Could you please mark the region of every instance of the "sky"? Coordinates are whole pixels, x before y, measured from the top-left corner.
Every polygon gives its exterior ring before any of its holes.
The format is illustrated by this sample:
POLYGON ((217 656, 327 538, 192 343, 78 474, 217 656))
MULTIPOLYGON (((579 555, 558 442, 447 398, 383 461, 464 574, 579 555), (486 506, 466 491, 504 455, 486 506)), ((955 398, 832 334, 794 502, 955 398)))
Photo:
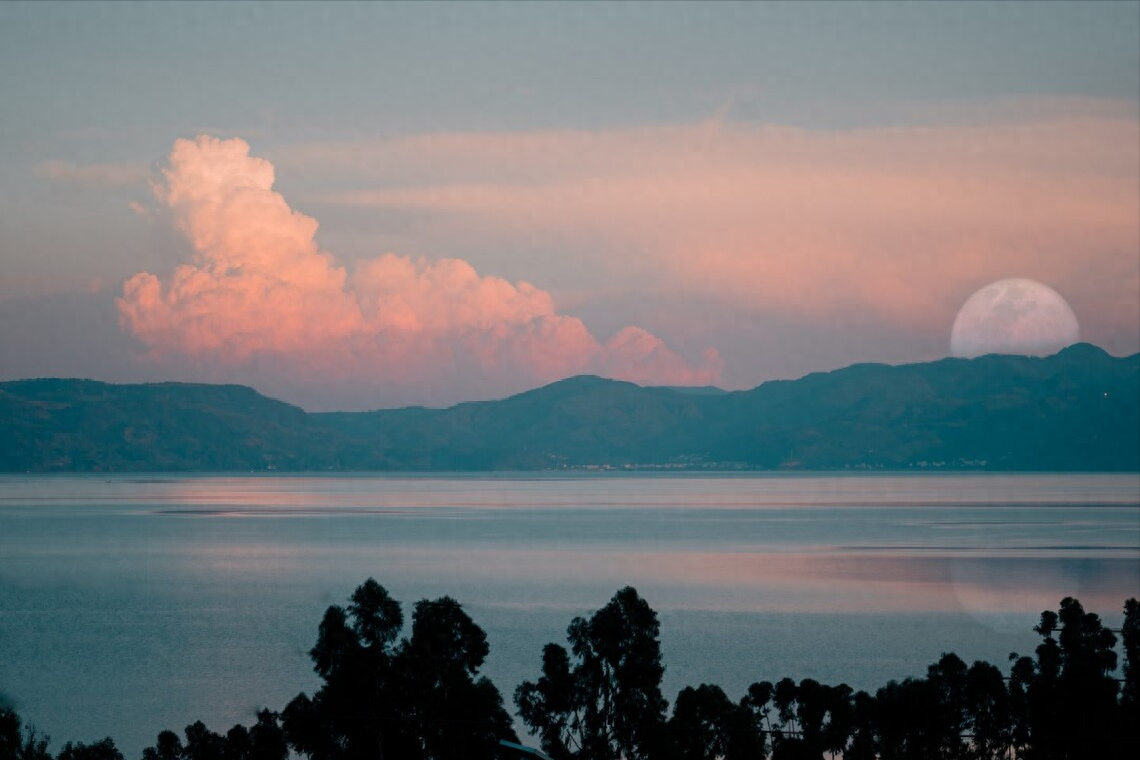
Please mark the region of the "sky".
POLYGON ((170 380, 245 384, 309 410, 360 409, 498 398, 574 374, 597 374, 649 385, 716 385, 733 390, 862 362, 906 363, 947 357, 955 314, 974 292, 997 279, 1027 278, 1046 284, 1070 303, 1083 339, 1120 356, 1140 351, 1140 3, 682 3, 34 3, 0 2, 0 317, 0 380, 58 375, 124 382, 170 380))

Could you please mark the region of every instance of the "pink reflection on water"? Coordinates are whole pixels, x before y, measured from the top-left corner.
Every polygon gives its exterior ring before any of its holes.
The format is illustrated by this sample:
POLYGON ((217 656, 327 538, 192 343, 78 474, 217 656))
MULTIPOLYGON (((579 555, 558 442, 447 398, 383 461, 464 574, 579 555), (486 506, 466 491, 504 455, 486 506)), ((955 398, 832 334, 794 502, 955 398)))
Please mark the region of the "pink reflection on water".
MULTIPOLYGON (((493 509, 573 508, 578 509, 677 509, 700 508, 733 509, 947 507, 995 504, 1031 507, 1071 503, 1076 493, 1078 503, 1136 506, 1139 483, 1135 475, 1035 475, 869 476, 864 475, 768 476, 753 474, 738 476, 613 476, 528 474, 515 476, 486 475, 372 476, 130 477, 53 477, 50 503, 150 504, 157 510, 176 506, 220 505, 257 511, 305 508, 310 510, 443 507, 493 509)), ((6 478, 0 505, 43 501, 36 478, 6 478)))
POLYGON ((317 547, 287 547, 238 545, 204 547, 187 560, 216 572, 235 575, 333 573, 347 577, 426 581, 447 589, 459 581, 495 588, 553 589, 570 586, 631 585, 665 594, 656 603, 664 610, 676 605, 691 609, 796 612, 866 613, 966 611, 991 627, 1003 628, 1006 621, 1015 621, 1017 631, 1024 627, 1024 615, 1054 608, 1064 595, 1078 596, 1088 609, 1117 610, 1140 579, 1140 562, 1124 559, 1100 559, 1090 563, 1074 558, 1039 556, 1018 559, 937 555, 835 554, 805 552, 624 551, 605 548, 538 549, 437 546, 354 546, 337 550, 334 556, 317 547))

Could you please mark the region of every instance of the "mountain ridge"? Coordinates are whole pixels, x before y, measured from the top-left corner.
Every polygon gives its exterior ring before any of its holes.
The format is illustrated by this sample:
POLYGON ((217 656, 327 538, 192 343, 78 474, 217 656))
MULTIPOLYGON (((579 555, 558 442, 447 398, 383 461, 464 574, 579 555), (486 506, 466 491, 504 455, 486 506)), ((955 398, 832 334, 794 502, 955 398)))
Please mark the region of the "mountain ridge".
POLYGON ((896 365, 864 363, 735 391, 647 386, 586 375, 567 378, 502 399, 462 403, 443 408, 407 407, 359 412, 310 413, 244 386, 170 382, 120 385, 80 379, 42 378, 0 382, 0 472, 174 471, 464 471, 623 468, 722 470, 906 470, 923 469, 1140 471, 1140 353, 1118 358, 1091 344, 1075 344, 1047 358, 995 355, 896 365))

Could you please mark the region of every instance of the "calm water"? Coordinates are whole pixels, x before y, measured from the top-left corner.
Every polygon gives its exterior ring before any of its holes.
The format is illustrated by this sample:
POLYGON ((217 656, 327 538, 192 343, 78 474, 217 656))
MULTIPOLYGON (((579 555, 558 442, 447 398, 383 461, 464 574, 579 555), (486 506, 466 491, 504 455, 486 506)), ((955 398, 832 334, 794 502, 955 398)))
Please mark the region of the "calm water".
POLYGON ((686 685, 714 681, 736 698, 751 681, 789 676, 868 688, 924 671, 945 650, 1004 666, 1009 651, 1030 653, 1038 641, 1031 629, 1039 613, 1071 594, 1118 626, 1123 599, 1140 594, 1140 475, 1120 476, 657 476, 0 478, 0 691, 59 746, 66 740, 92 741, 110 733, 130 760, 161 731, 201 719, 217 731, 251 719, 257 707, 282 708, 297 692, 318 687, 307 657, 325 606, 340 602, 366 577, 373 576, 405 603, 446 594, 458 598, 489 635, 491 654, 485 670, 508 698, 520 680, 538 677, 542 644, 563 639, 571 617, 598 609, 621 585, 634 584, 661 616, 667 698, 686 685))

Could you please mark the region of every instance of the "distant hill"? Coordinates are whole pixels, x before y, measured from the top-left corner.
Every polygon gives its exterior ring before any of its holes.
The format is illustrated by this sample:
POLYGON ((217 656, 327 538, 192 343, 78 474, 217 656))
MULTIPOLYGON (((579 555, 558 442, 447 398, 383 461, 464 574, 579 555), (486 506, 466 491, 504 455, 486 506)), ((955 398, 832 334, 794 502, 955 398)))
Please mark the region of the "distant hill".
POLYGON ((1046 358, 995 355, 898 366, 863 364, 793 380, 770 382, 748 391, 651 387, 587 376, 571 378, 501 400, 460 404, 446 409, 408 408, 367 412, 310 414, 244 387, 174 383, 115 385, 85 380, 42 379, 0 383, 0 471, 62 472, 75 471, 529 470, 608 467, 684 469, 951 469, 1094 471, 1140 471, 1140 354, 1118 359, 1089 344, 1078 344, 1046 358))
POLYGON ((312 448, 317 430, 304 410, 263 396, 244 386, 171 383, 116 385, 87 380, 37 379, 0 383, 0 471, 54 471, 263 470, 267 468, 301 469, 319 464, 304 458, 312 448))

